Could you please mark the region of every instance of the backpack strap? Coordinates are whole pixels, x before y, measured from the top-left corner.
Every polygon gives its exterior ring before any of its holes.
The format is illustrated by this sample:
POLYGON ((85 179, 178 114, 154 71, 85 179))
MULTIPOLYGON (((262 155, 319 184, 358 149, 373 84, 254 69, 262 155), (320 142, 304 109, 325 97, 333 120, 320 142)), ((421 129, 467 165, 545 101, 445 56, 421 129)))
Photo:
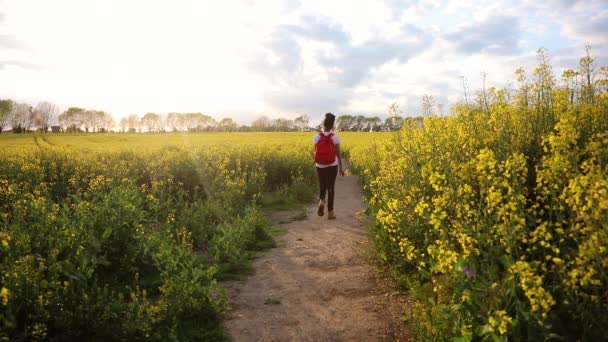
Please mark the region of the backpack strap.
POLYGON ((319 131, 320 140, 318 141, 321 141, 321 139, 328 139, 333 143, 331 144, 335 145, 333 139, 334 134, 330 132, 329 135, 326 136, 322 130, 320 133, 319 131))

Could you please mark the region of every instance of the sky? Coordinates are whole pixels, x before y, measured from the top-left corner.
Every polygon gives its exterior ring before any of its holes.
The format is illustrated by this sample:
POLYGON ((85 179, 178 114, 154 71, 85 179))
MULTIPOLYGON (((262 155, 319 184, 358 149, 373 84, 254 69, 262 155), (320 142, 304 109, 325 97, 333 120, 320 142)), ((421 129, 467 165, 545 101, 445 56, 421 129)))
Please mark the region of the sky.
POLYGON ((405 117, 420 114, 422 96, 428 94, 447 108, 463 99, 463 76, 470 93, 482 88, 481 73, 485 73, 487 86, 506 87, 515 82, 514 70, 522 66, 531 74, 536 63, 536 49, 543 47, 549 50, 552 66, 558 76, 564 68, 576 68, 588 44, 598 66, 608 66, 608 0, 530 0, 516 1, 494 0, 357 0, 232 0, 214 1, 106 0, 102 1, 64 0, 0 0, 0 97, 31 103, 50 101, 64 109, 75 106, 107 111, 117 119, 133 114, 180 112, 201 112, 217 118, 230 117, 246 125, 259 116, 292 118, 305 113, 314 120, 328 113, 385 117, 391 103, 397 103, 405 117))

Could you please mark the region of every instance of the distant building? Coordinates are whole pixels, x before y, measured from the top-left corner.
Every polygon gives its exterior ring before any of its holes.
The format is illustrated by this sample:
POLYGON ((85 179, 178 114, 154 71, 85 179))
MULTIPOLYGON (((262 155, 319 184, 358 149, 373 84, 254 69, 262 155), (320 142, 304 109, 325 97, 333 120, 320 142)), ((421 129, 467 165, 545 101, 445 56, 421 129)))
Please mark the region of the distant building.
POLYGON ((61 131, 61 126, 51 126, 51 132, 54 133, 60 133, 61 131))

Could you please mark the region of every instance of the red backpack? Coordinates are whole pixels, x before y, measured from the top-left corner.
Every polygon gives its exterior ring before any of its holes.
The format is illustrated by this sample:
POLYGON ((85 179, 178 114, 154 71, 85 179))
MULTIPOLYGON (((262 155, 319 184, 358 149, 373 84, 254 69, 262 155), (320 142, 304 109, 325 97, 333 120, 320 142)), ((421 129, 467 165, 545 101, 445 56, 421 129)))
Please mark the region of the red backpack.
POLYGON ((314 158, 316 163, 325 165, 332 164, 335 160, 336 155, 335 152, 335 146, 333 140, 333 132, 326 136, 322 133, 319 133, 320 137, 319 141, 316 144, 316 149, 314 158))

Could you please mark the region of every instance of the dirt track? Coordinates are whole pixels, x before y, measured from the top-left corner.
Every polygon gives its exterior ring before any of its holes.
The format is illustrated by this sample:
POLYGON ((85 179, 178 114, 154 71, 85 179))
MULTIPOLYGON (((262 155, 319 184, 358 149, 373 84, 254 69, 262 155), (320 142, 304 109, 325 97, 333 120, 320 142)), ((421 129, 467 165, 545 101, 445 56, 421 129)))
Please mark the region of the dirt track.
MULTIPOLYGON (((396 341, 409 339, 400 318, 406 305, 403 296, 394 291, 375 266, 370 263, 371 248, 366 228, 357 218, 357 213, 364 210, 363 196, 355 176, 338 177, 336 184, 335 220, 317 216, 315 204, 306 209, 306 219, 280 225, 288 229, 286 234, 278 238, 279 246, 263 254, 254 262, 255 274, 243 281, 233 281, 222 283, 227 289, 229 302, 233 310, 225 316, 224 327, 234 341, 396 341)), ((285 213, 273 218, 277 223, 294 214, 285 213)))

